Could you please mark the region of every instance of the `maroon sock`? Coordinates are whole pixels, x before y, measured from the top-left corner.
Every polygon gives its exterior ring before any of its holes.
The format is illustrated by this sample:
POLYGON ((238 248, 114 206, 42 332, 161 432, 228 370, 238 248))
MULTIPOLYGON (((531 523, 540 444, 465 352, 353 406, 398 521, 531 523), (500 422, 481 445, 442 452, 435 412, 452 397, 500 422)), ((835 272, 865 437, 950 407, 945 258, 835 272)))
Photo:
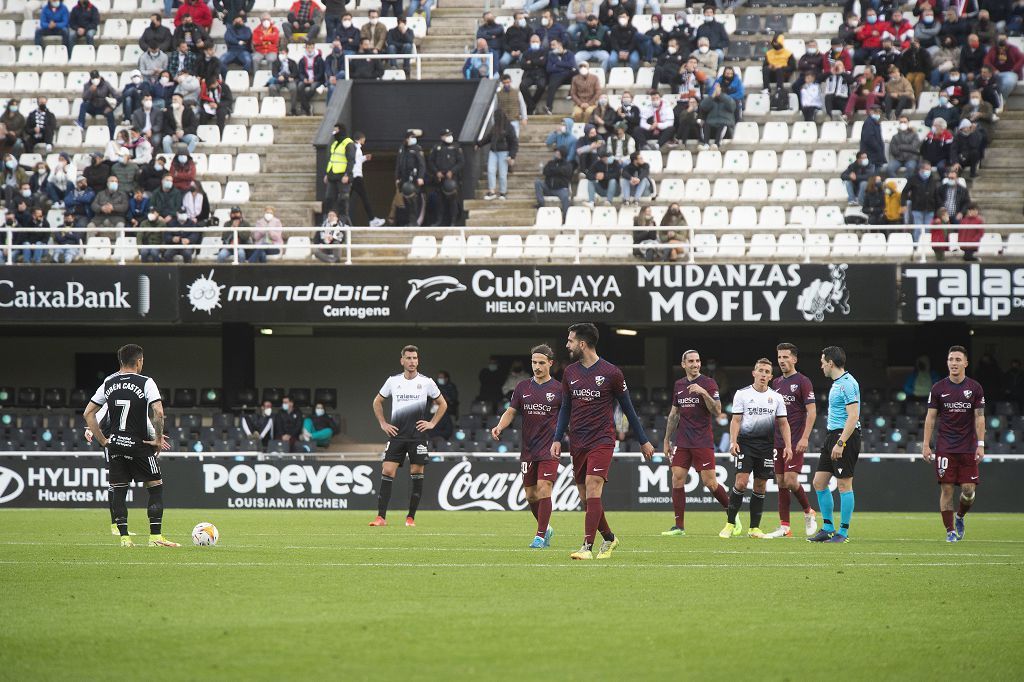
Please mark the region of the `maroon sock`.
POLYGON ((790 490, 784 487, 779 489, 778 494, 778 511, 781 525, 786 526, 790 525, 790 490))
POLYGON ((529 502, 530 510, 534 517, 538 519, 538 508, 539 502, 529 502))
POLYGON ((599 522, 597 527, 604 540, 612 541, 615 537, 610 528, 603 510, 603 501, 602 503, 602 510, 599 522))
POLYGON ((600 497, 587 498, 587 503, 585 519, 585 543, 589 545, 593 544, 601 521, 603 516, 603 505, 600 497))
POLYGON ((801 485, 798 485, 797 489, 793 493, 804 512, 806 515, 812 511, 807 495, 801 485))
POLYGON ((684 524, 685 506, 686 501, 685 494, 685 488, 672 488, 671 493, 673 508, 674 512, 675 526, 681 529, 685 528, 684 524))
POLYGON ((973 497, 969 503, 965 504, 963 496, 961 496, 957 513, 961 518, 965 516, 973 504, 973 497))
POLYGON ((943 510, 941 514, 943 522, 948 533, 954 531, 954 512, 951 510, 947 511, 943 510))
POLYGON ((729 505, 729 496, 722 485, 717 485, 715 489, 712 492, 715 497, 724 509, 728 509, 729 505))
POLYGON ((552 502, 550 497, 539 499, 535 506, 535 512, 538 522, 537 536, 544 538, 548 527, 552 510, 552 502))

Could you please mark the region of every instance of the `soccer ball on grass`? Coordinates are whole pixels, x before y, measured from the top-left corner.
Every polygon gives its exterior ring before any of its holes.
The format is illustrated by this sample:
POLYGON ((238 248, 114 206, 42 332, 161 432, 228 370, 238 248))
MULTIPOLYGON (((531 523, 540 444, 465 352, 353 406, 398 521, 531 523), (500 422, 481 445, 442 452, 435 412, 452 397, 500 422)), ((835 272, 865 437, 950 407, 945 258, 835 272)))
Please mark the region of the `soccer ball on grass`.
POLYGON ((195 545, 200 546, 212 546, 217 544, 219 537, 219 533, 216 527, 212 523, 203 522, 195 526, 192 532, 192 538, 195 545))

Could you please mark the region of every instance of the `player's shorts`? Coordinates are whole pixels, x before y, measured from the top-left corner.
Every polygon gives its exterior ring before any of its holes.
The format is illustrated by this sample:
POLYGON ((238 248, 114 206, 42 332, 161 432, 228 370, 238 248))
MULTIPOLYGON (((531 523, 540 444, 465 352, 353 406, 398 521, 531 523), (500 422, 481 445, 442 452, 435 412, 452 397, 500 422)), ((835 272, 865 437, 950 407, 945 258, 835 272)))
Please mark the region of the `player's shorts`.
POLYGON ((859 455, 861 444, 861 433, 859 429, 855 429, 848 441, 840 459, 832 460, 831 456, 832 450, 841 435, 841 430, 829 431, 823 444, 816 471, 829 473, 838 478, 852 478, 859 455))
POLYGON ((537 485, 539 479, 554 483, 558 476, 558 460, 552 459, 553 460, 533 461, 526 461, 520 462, 523 479, 523 486, 528 487, 537 485))
POLYGON ((114 485, 120 485, 129 484, 133 481, 151 482, 162 478, 158 459, 156 455, 146 456, 139 456, 123 455, 112 452, 108 448, 106 452, 109 484, 114 485))
POLYGON ((774 451, 774 468, 776 475, 780 475, 790 472, 800 473, 804 464, 804 453, 797 453, 795 449, 793 451, 793 457, 786 463, 783 454, 784 448, 776 448, 774 451))
POLYGON ((580 485, 585 484, 587 475, 600 476, 607 481, 608 475, 614 452, 614 444, 596 446, 586 450, 577 451, 573 449, 571 456, 575 481, 580 485))
POLYGON ((695 471, 715 470, 715 452, 713 448, 686 448, 675 446, 672 451, 671 462, 671 467, 680 467, 686 470, 692 467, 695 471))
POLYGON ((755 479, 764 480, 773 480, 775 475, 772 458, 757 457, 740 452, 736 460, 736 473, 752 473, 755 479))
POLYGON ((966 454, 936 454, 934 461, 938 483, 959 485, 968 484, 979 484, 980 482, 978 462, 974 453, 966 454))
POLYGON ((428 445, 426 440, 407 441, 401 440, 389 440, 386 445, 383 460, 387 462, 396 462, 402 467, 407 455, 411 465, 426 465, 429 456, 428 449, 428 445))

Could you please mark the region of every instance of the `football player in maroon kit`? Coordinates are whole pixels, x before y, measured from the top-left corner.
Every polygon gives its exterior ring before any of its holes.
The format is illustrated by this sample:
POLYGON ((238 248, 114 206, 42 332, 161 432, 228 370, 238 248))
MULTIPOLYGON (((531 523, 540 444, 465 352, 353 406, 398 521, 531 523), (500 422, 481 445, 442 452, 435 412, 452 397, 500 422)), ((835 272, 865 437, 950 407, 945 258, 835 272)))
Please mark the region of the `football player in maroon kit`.
POLYGON ((576 560, 594 559, 592 548, 597 531, 601 532, 603 542, 597 556, 598 560, 610 558, 619 541, 609 527, 603 510, 602 493, 612 461, 616 439, 614 408, 616 401, 625 415, 647 461, 652 460, 654 448, 648 439, 632 405, 623 375, 619 368, 598 356, 596 348, 599 336, 595 324, 578 323, 570 326, 566 347, 574 363, 565 368, 562 379, 563 399, 551 448, 551 455, 557 459, 561 452, 561 440, 568 429, 573 467, 585 513, 585 536, 582 548, 570 556, 576 560))
POLYGON ((934 464, 940 489, 940 511, 947 534, 947 542, 957 542, 963 539, 965 532, 964 517, 975 501, 976 487, 979 482, 979 463, 984 456, 985 437, 984 390, 978 382, 966 376, 965 371, 968 365, 967 352, 963 346, 955 345, 948 350, 947 361, 949 376, 935 383, 930 392, 924 428, 922 454, 925 460, 934 464), (957 484, 961 489, 958 509, 954 514, 953 501, 953 489, 957 484), (935 450, 930 444, 937 420, 938 424, 935 450))
POLYGON ((799 476, 804 464, 804 457, 816 417, 816 406, 813 385, 808 377, 797 371, 798 351, 796 345, 789 343, 780 343, 777 347, 777 359, 782 375, 772 380, 771 388, 781 395, 786 402, 787 418, 793 440, 793 457, 786 461, 783 456, 784 446, 781 429, 777 428, 775 435, 775 459, 774 466, 776 482, 778 486, 778 504, 780 527, 765 536, 769 538, 792 537, 790 526, 790 514, 791 496, 795 497, 803 510, 805 518, 805 532, 808 537, 815 535, 817 528, 816 515, 799 480, 799 476))
POLYGON ((716 475, 715 450, 712 422, 722 411, 718 385, 713 379, 701 374, 701 358, 697 350, 686 350, 682 356, 681 364, 686 376, 676 382, 673 390, 672 407, 668 416, 663 447, 665 455, 670 459, 672 479, 672 499, 674 515, 674 525, 662 536, 684 536, 685 490, 685 485, 690 467, 698 471, 702 482, 724 508, 728 509, 729 497, 724 487, 718 484, 716 475), (676 443, 672 447, 673 436, 676 443))
POLYGON ((554 483, 558 476, 558 458, 551 455, 551 446, 562 401, 562 385, 550 373, 555 354, 549 345, 541 344, 530 350, 533 378, 519 382, 514 390, 510 404, 490 433, 496 442, 500 439, 501 433, 513 423, 517 414, 522 414, 520 459, 524 492, 531 511, 537 521, 537 531, 529 548, 540 549, 549 547, 553 531, 549 524, 552 508, 552 492, 554 483))

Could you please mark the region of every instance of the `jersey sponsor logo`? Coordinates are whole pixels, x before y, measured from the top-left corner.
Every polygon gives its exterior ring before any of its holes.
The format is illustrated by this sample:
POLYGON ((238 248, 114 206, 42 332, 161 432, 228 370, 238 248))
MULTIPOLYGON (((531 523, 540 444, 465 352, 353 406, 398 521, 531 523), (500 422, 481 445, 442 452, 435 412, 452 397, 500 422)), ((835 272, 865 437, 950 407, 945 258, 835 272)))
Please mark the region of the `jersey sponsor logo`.
POLYGON ((15 499, 24 491, 25 487, 24 479, 18 473, 5 467, 0 467, 0 505, 15 499))
MULTIPOLYGON (((474 474, 472 462, 464 461, 452 467, 441 481, 438 493, 438 502, 441 509, 449 511, 471 509, 477 509, 490 511, 521 510, 527 507, 522 481, 518 472, 505 472, 495 473, 481 472, 474 474)), ((559 474, 554 484, 552 494, 552 509, 560 511, 576 510, 580 501, 570 467, 559 465, 559 474)))
POLYGON ((970 409, 974 405, 969 402, 955 401, 943 403, 943 407, 949 410, 958 410, 958 411, 970 409))
POLYGON ((580 399, 584 401, 589 402, 600 398, 602 395, 601 391, 587 388, 572 389, 572 397, 580 399))
POLYGON ((599 375, 595 377, 595 382, 598 387, 602 386, 605 381, 605 377, 600 375, 599 375))
POLYGON ((408 310, 412 301, 422 293, 425 299, 437 302, 447 299, 450 294, 466 291, 466 287, 455 277, 448 275, 439 275, 428 278, 408 280, 410 291, 405 303, 405 309, 408 310))

